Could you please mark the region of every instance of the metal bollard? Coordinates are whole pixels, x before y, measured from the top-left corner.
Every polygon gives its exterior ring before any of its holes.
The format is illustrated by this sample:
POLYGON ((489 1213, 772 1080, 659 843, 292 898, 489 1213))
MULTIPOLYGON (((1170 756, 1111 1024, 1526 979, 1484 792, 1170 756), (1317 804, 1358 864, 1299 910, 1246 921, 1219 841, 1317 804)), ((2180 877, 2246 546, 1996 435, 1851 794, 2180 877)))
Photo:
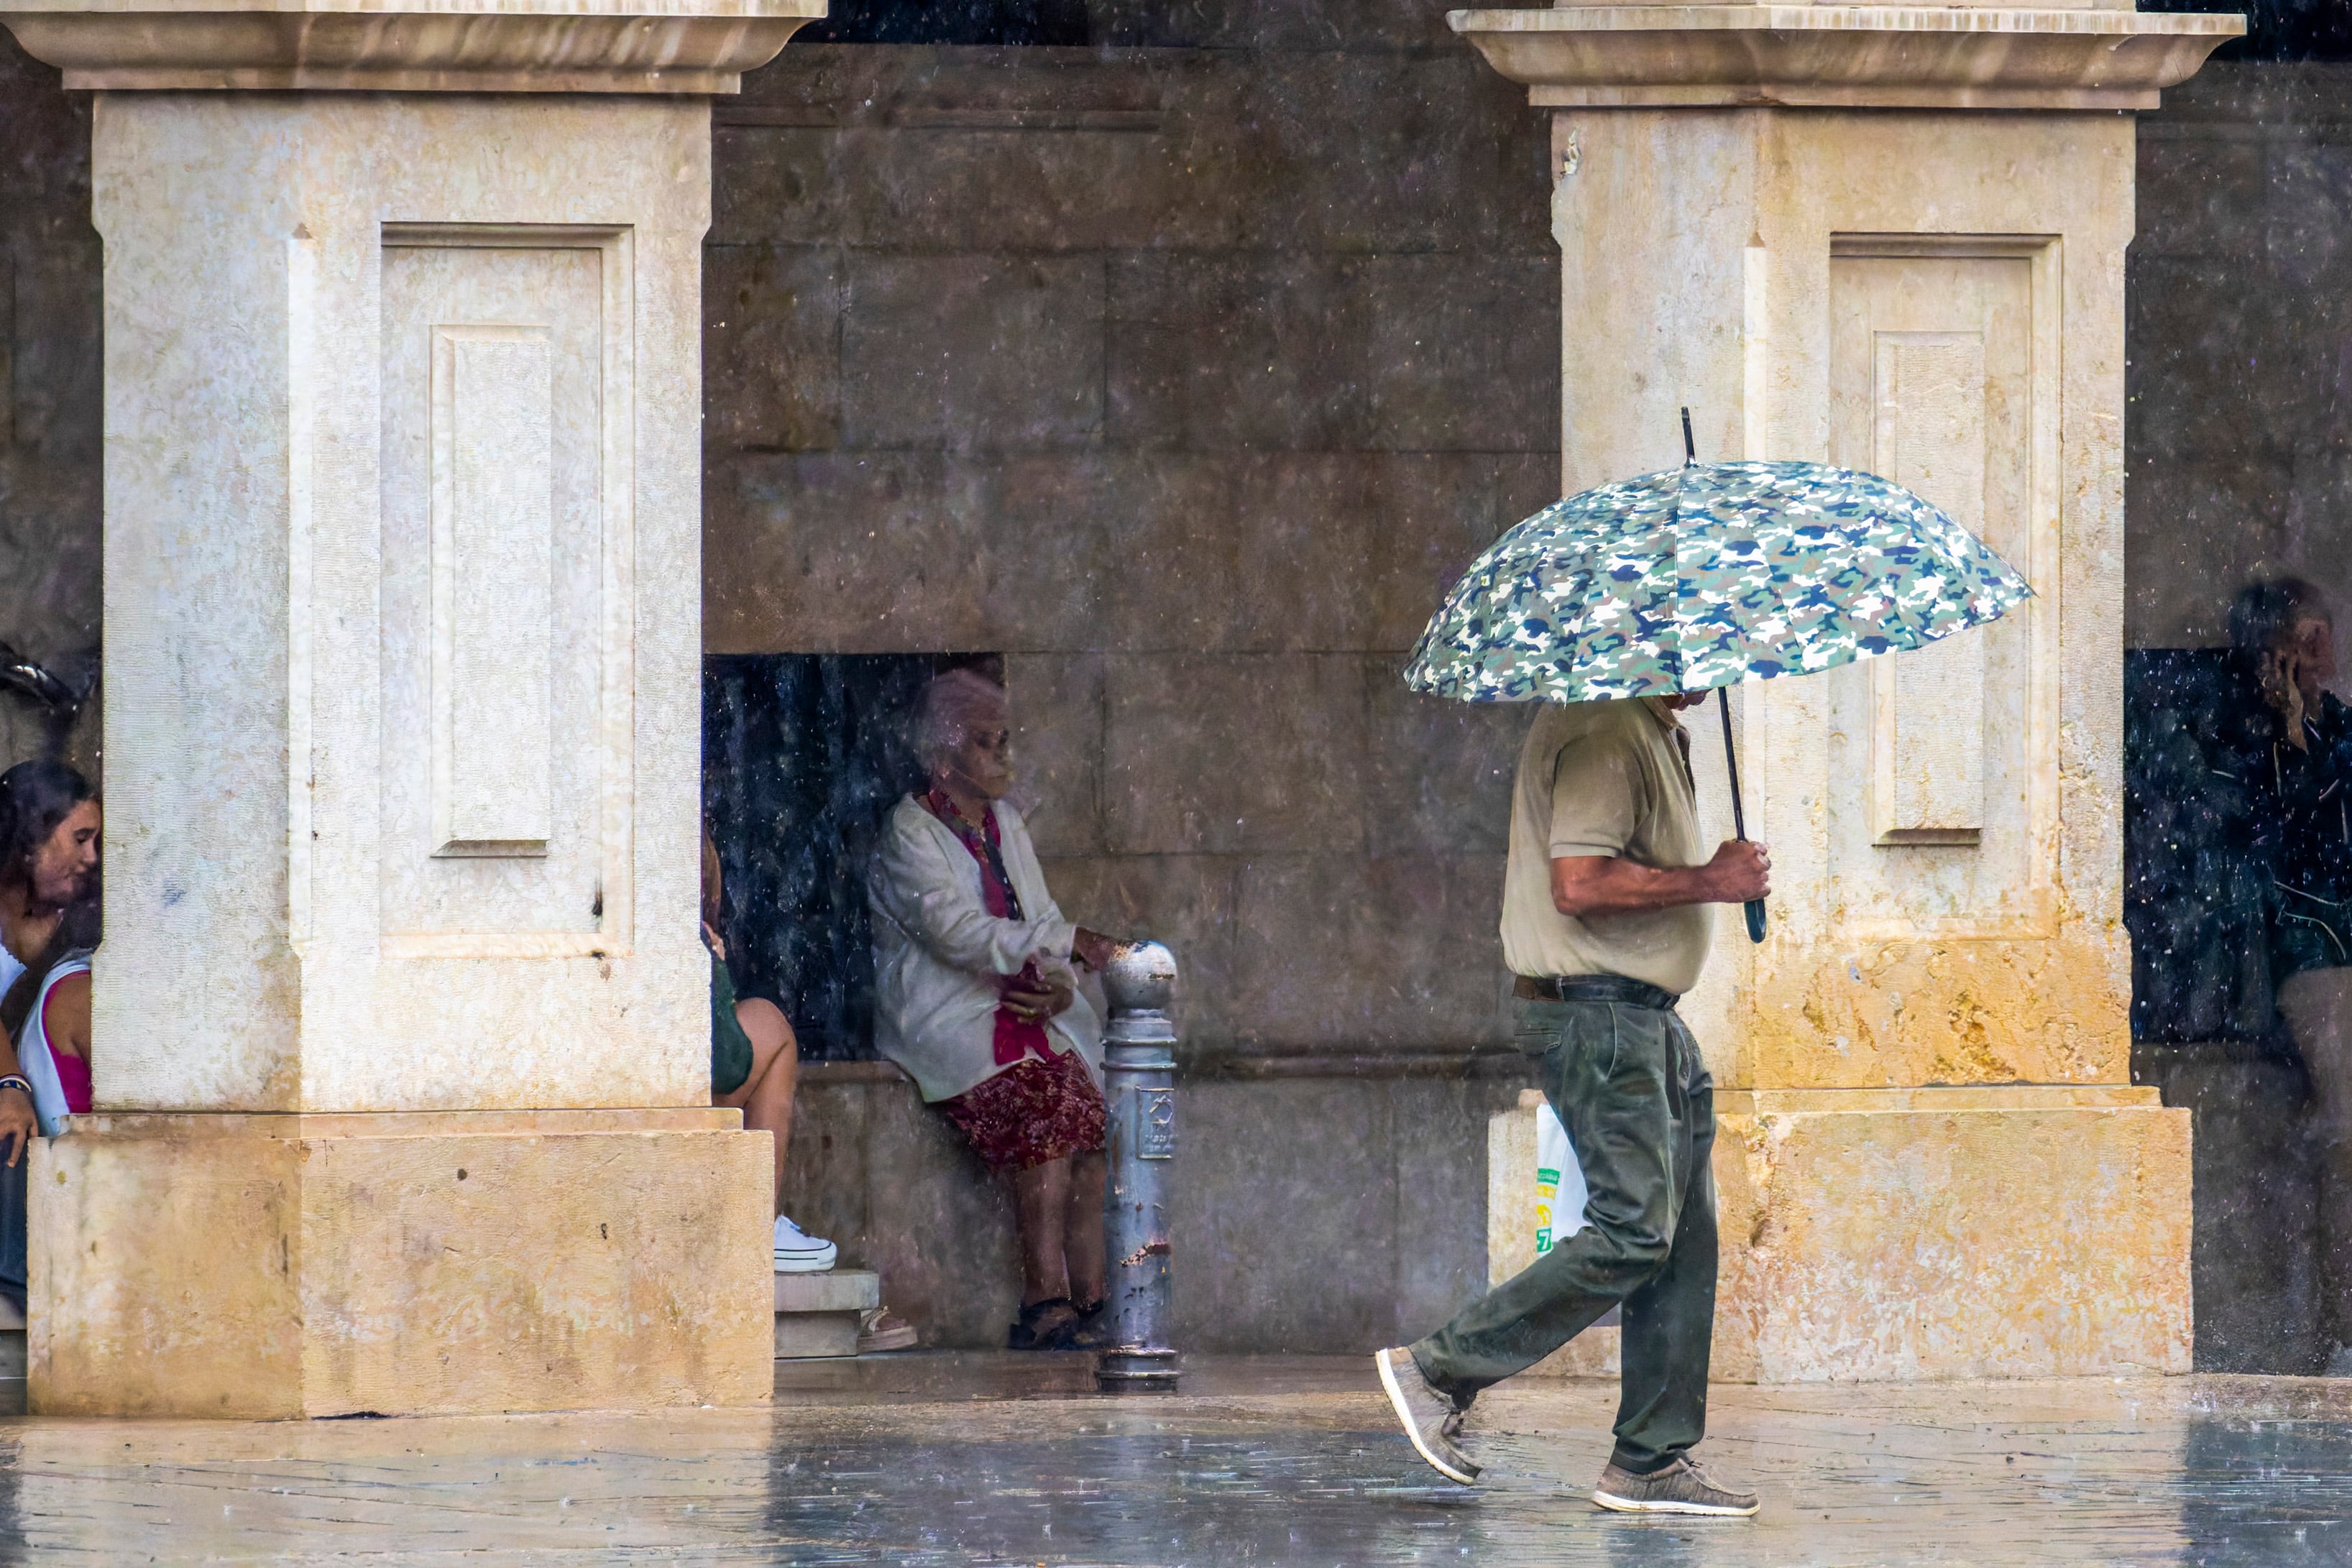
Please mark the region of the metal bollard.
POLYGON ((1174 1032, 1170 1008, 1178 968, 1167 947, 1145 940, 1124 946, 1103 976, 1109 1009, 1105 1066, 1108 1121, 1107 1232, 1113 1344, 1100 1353, 1096 1375, 1101 1391, 1175 1391, 1177 1353, 1166 1344, 1171 1312, 1170 1242, 1167 1218, 1170 1171, 1175 1146, 1174 1032))

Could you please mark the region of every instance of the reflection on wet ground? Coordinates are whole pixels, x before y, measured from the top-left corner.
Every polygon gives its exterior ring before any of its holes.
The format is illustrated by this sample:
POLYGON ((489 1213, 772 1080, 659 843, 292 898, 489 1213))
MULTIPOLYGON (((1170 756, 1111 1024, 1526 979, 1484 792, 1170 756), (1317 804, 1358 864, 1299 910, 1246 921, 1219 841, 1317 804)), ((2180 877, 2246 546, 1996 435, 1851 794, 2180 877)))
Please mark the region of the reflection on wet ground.
POLYGON ((1605 1383, 1521 1383, 1482 1400, 1470 1431, 1489 1482, 1474 1491, 1444 1485, 1413 1459, 1356 1360, 1196 1359, 1181 1396, 1095 1396, 1085 1358, 918 1354, 851 1364, 781 1363, 773 1410, 278 1424, 0 1420, 0 1557, 79 1553, 102 1562, 339 1559, 876 1563, 1364 1564, 1406 1563, 1683 1564, 2120 1563, 2287 1564, 2352 1562, 2352 1383, 2220 1378, 1717 1389, 1709 1453, 1765 1495, 1759 1521, 1634 1520, 1592 1511, 1583 1494, 1605 1456, 1615 1391, 1605 1383))

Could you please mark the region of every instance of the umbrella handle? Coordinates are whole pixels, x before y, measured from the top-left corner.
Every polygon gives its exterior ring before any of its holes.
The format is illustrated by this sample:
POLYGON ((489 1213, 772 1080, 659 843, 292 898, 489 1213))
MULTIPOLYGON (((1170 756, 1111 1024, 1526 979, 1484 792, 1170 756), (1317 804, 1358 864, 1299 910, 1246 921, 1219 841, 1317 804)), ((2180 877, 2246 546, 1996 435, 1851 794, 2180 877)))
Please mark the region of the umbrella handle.
MULTIPOLYGON (((1742 841, 1747 840, 1727 688, 1719 686, 1717 690, 1735 821, 1735 836, 1742 841)), ((1747 927, 1752 943, 1761 944, 1766 938, 1767 924, 1765 903, 1760 899, 1747 902, 1744 906, 1747 927)))

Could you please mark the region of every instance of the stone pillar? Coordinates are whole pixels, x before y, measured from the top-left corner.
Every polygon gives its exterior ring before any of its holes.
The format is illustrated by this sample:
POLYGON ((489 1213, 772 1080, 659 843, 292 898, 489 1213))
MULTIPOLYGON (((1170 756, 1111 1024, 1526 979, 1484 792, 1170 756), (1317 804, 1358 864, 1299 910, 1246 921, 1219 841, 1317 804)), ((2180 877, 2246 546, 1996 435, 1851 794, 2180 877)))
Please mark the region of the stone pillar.
POLYGON ((190 0, 0 0, 0 22, 95 99, 93 212, 105 245, 106 939, 95 983, 96 1115, 35 1156, 29 1392, 36 1412, 268 1416, 759 1402, 771 1387, 770 1143, 709 1103, 707 961, 698 942, 700 246, 709 207, 709 96, 773 55, 822 0, 233 8, 190 0))
MULTIPOLYGON (((1776 859, 1771 936, 1751 948, 1736 909, 1725 913, 1707 985, 1686 1006, 1717 1072, 1724 1252, 1717 1375, 1769 1381, 2188 1371, 2190 1355, 2189 1117, 2129 1082, 2129 953, 2121 917, 2124 262, 2135 213, 2133 110, 2192 72, 2240 18, 2114 10, 1712 5, 1454 12, 1452 24, 1554 118, 1555 231, 1563 249, 1564 491, 1678 462, 1678 405, 1693 408, 1701 455, 1822 461, 1881 473, 1934 499, 2026 573, 2039 597, 2001 623, 1927 650, 1738 694, 1749 824, 1776 859)), ((1698 730, 1701 779, 1721 790, 1712 722, 1698 730)))

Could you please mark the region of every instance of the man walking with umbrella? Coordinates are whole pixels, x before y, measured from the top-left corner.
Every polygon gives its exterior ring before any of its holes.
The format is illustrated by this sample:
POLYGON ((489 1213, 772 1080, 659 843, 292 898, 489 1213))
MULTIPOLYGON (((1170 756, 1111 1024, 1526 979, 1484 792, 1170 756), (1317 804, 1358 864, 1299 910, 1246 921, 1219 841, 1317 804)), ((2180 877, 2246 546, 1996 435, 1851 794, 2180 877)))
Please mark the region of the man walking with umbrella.
POLYGON ((1769 890, 1769 860, 1761 844, 1727 841, 1708 857, 1699 830, 1686 732, 1675 714, 1704 697, 1680 695, 1538 708, 1517 771, 1501 929, 1506 960, 1516 975, 1518 1045, 1540 1061, 1541 1086, 1569 1133, 1590 1193, 1585 1226, 1414 1346, 1379 1352, 1380 1379, 1417 1450, 1440 1471, 1466 1485, 1478 1471, 1454 1441, 1462 1412, 1480 1390, 1535 1364, 1622 1302, 1622 1391, 1614 1450, 1593 1499, 1605 1509, 1744 1516, 1757 1511, 1756 1497, 1716 1483, 1687 1456, 1703 1436, 1717 1275, 1717 1212, 1710 1163, 1715 1127, 1712 1082, 1696 1041, 1674 1009, 1706 958, 1712 904, 1761 899, 1769 890))
POLYGON ((1571 496, 1507 530, 1449 591, 1403 672, 1412 689, 1463 701, 1540 701, 1518 770, 1501 929, 1520 1008, 1518 1037, 1570 1139, 1589 1195, 1582 1228, 1415 1345, 1377 1353, 1379 1378, 1417 1452, 1465 1485, 1478 1469, 1458 1446, 1462 1413, 1480 1390, 1531 1365, 1622 1302, 1622 1394, 1612 1457, 1592 1500, 1623 1511, 1751 1515, 1756 1497, 1713 1481, 1688 1456, 1703 1437, 1717 1273, 1713 1081, 1675 1006, 1704 964, 1713 903, 1744 903, 1750 939, 1765 941, 1769 858, 1746 838, 1727 698, 1721 715, 1737 838, 1706 855, 1696 820, 1688 738, 1675 715, 1720 687, 1810 674, 1915 648, 1998 618, 2032 597, 2028 584, 1974 537, 1922 497, 1875 476, 1802 462, 1696 463, 1685 410, 1685 465, 1571 496))

